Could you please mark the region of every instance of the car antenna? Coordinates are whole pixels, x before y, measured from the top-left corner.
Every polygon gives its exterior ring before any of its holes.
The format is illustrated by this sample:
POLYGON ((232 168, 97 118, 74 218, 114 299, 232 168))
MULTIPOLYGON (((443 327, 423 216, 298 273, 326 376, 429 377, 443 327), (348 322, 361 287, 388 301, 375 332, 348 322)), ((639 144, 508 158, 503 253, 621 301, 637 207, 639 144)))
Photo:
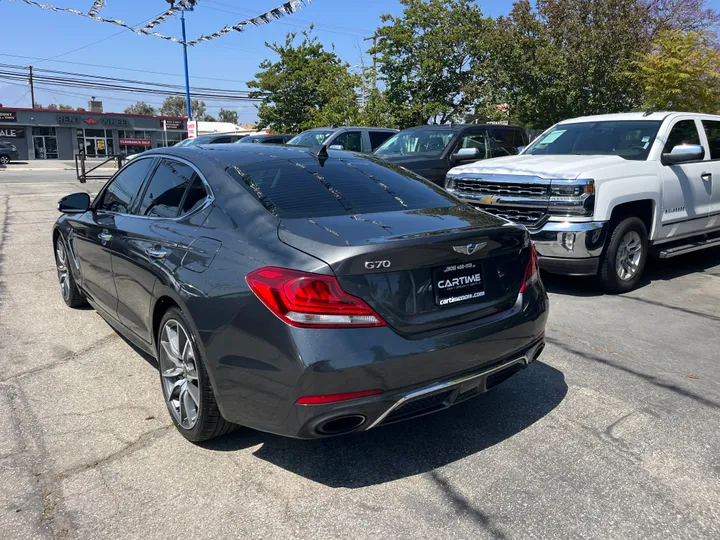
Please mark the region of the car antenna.
POLYGON ((643 112, 643 117, 645 117, 649 116, 653 114, 653 111, 651 110, 647 110, 644 114, 643 112))
POLYGON ((316 158, 320 166, 322 167, 329 157, 325 143, 321 145, 316 147, 311 148, 308 152, 311 155, 316 158))

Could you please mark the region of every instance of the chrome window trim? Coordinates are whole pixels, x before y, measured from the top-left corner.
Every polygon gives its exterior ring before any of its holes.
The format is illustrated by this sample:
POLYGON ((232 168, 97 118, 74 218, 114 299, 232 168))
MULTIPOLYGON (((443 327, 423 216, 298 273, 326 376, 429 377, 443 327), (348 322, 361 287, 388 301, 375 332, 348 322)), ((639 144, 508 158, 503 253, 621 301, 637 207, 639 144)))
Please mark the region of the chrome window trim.
MULTIPOLYGON (((158 153, 135 159, 122 168, 107 182, 106 186, 110 185, 117 175, 130 165, 146 159, 158 158, 163 159, 172 159, 188 165, 197 173, 204 185, 207 193, 206 202, 200 207, 190 213, 179 216, 173 218, 157 216, 146 216, 142 215, 113 212, 102 210, 95 211, 104 215, 111 215, 134 218, 152 220, 180 221, 198 213, 205 209, 215 201, 214 193, 209 183, 197 167, 192 163, 184 158, 179 157, 172 155, 158 153)), ((98 195, 96 199, 106 190, 105 186, 98 195)), ((143 194, 147 188, 146 185, 143 194)), ((153 180, 151 175, 150 180, 153 180)))

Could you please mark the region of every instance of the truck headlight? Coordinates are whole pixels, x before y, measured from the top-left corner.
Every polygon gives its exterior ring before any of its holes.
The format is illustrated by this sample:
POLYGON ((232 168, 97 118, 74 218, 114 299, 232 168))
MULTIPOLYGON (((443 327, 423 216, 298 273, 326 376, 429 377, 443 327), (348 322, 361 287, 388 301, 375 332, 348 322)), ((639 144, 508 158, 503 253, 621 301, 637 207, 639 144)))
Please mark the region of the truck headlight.
POLYGON ((594 211, 595 192, 593 179, 575 179, 571 180, 561 179, 553 179, 549 188, 550 195, 549 204, 549 212, 551 215, 571 217, 592 216, 594 211))

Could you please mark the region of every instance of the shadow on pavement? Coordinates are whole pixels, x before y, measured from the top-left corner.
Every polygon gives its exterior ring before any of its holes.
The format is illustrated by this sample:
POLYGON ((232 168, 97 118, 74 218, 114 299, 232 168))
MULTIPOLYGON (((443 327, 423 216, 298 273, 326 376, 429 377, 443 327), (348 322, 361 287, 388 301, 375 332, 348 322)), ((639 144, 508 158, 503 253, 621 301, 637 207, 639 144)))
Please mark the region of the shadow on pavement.
POLYGON ((232 451, 262 444, 254 453, 256 457, 313 481, 332 487, 356 488, 383 483, 433 470, 476 453, 510 438, 544 417, 562 401, 568 391, 562 372, 540 362, 536 362, 489 392, 444 411, 404 422, 350 435, 318 440, 296 440, 244 429, 204 444, 205 448, 218 451, 232 451))
MULTIPOLYGON (((709 273, 720 278, 720 248, 711 248, 667 259, 658 259, 652 256, 648 259, 644 274, 637 289, 639 290, 656 281, 665 281, 670 280, 697 272, 704 272, 717 266, 717 270, 709 273)), ((589 297, 600 296, 604 294, 593 277, 575 277, 552 274, 543 271, 542 278, 548 292, 583 297, 589 297)))

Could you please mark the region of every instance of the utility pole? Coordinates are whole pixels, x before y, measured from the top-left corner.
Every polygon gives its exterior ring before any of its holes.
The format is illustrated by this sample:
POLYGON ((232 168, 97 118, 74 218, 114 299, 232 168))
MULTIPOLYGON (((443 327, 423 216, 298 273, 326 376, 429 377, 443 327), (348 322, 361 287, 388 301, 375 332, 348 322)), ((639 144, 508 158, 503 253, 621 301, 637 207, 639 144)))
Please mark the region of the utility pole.
POLYGON ((29 65, 29 81, 31 97, 31 108, 35 108, 34 90, 33 75, 33 67, 29 65))
POLYGON ((374 88, 377 88, 377 70, 376 57, 377 55, 376 50, 378 34, 374 34, 374 35, 370 37, 364 38, 364 41, 373 40, 373 52, 372 56, 373 60, 373 84, 374 88))
MULTIPOLYGON (((185 23, 185 19, 184 15, 185 11, 185 5, 183 5, 181 12, 182 35, 183 41, 184 67, 185 76, 186 96, 186 104, 188 121, 192 118, 191 107, 190 95, 189 74, 188 66, 186 36, 185 23)), ((192 7, 189 9, 193 9, 192 7)))

